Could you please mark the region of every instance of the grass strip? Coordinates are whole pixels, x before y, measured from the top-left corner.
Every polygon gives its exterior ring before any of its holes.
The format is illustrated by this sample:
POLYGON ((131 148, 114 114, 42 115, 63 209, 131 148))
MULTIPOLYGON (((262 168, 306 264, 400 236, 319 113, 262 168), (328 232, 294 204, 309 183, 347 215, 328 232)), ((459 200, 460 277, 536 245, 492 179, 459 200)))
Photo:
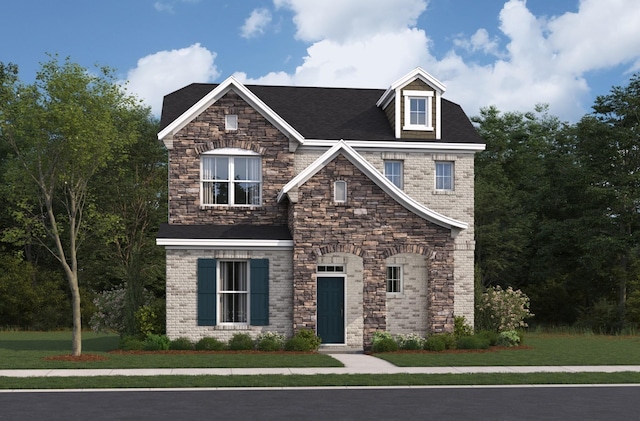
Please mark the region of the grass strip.
POLYGON ((0 389, 81 389, 104 388, 186 388, 277 387, 308 387, 409 386, 521 385, 618 384, 640 384, 640 373, 630 372, 619 373, 533 373, 517 374, 489 373, 467 374, 426 374, 356 375, 301 375, 203 376, 122 376, 21 378, 0 377, 0 389))

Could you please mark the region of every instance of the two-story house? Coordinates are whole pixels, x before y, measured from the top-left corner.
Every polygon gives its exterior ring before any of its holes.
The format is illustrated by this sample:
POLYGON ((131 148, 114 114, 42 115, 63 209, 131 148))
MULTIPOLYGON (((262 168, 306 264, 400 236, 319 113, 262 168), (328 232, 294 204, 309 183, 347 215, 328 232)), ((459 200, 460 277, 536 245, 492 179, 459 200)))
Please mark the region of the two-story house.
POLYGON ((463 316, 473 324, 474 300, 474 153, 484 149, 484 143, 461 108, 442 97, 446 86, 419 67, 386 89, 366 89, 244 85, 232 77, 219 84, 191 84, 164 97, 159 137, 169 152, 169 222, 161 227, 156 243, 166 248, 167 335, 172 338, 183 336, 196 340, 209 335, 226 341, 234 334, 273 331, 289 336, 302 327, 315 330, 325 344, 368 350, 374 331, 426 334, 453 330, 454 316, 463 316))

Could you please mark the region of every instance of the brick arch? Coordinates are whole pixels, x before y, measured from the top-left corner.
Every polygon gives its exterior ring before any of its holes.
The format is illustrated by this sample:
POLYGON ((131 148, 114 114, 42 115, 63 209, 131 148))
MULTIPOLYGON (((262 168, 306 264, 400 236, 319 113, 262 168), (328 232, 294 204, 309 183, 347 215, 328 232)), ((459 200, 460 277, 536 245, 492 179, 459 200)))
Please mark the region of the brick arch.
POLYGON ((363 249, 352 244, 333 244, 320 247, 313 250, 313 254, 316 259, 321 256, 328 254, 335 253, 342 253, 353 254, 358 256, 364 259, 365 253, 363 249))
POLYGON ((231 139, 219 139, 199 144, 195 146, 195 151, 198 156, 208 151, 224 148, 234 148, 248 150, 264 155, 267 149, 254 142, 248 140, 244 140, 229 138, 231 139))
POLYGON ((385 259, 395 255, 404 253, 409 254, 417 254, 425 256, 431 260, 435 259, 436 252, 429 247, 421 245, 412 245, 402 244, 394 247, 390 247, 383 250, 382 257, 385 259))

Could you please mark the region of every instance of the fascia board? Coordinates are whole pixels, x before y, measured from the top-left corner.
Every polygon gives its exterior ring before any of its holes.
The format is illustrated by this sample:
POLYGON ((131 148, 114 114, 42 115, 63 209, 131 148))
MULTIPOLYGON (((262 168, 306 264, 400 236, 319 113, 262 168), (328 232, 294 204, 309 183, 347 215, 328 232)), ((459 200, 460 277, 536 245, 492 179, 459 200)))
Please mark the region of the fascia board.
MULTIPOLYGON (((379 150, 413 150, 426 152, 431 151, 436 151, 440 152, 445 151, 474 152, 485 151, 486 144, 463 143, 427 142, 380 141, 354 140, 344 140, 347 144, 353 148, 379 150)), ((304 149, 317 147, 320 148, 333 147, 340 141, 325 139, 305 139, 304 149)))
POLYGON ((162 140, 166 137, 172 135, 181 129, 219 99, 232 89, 244 100, 248 103, 275 126, 289 137, 292 137, 302 145, 304 142, 304 137, 281 117, 245 86, 231 75, 223 82, 186 111, 158 134, 158 139, 162 140))
POLYGON ((392 94, 398 89, 404 86, 416 78, 422 79, 421 80, 434 88, 438 93, 443 94, 446 90, 446 86, 433 76, 420 67, 418 67, 399 79, 390 86, 383 94, 377 102, 375 106, 384 108, 389 103, 392 98, 392 94))
POLYGON ((266 240, 244 239, 200 239, 178 238, 157 238, 155 243, 159 246, 172 247, 185 247, 194 248, 209 247, 243 249, 261 249, 272 248, 289 249, 293 247, 293 240, 266 240))

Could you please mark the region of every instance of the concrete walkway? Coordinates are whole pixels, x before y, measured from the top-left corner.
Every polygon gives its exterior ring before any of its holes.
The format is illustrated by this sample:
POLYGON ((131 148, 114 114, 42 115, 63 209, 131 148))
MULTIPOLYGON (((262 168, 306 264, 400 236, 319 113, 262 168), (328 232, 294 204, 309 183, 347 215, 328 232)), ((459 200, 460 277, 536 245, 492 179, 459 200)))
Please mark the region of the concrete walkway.
POLYGON ((628 366, 506 366, 486 367, 482 366, 470 367, 399 367, 378 358, 363 354, 328 354, 343 363, 345 367, 317 368, 312 367, 306 368, 181 368, 121 369, 37 369, 15 370, 0 370, 0 377, 67 377, 90 376, 147 376, 170 375, 257 375, 266 374, 289 375, 342 374, 450 374, 473 373, 529 373, 542 372, 553 373, 602 372, 606 373, 621 372, 640 372, 640 365, 628 366))

